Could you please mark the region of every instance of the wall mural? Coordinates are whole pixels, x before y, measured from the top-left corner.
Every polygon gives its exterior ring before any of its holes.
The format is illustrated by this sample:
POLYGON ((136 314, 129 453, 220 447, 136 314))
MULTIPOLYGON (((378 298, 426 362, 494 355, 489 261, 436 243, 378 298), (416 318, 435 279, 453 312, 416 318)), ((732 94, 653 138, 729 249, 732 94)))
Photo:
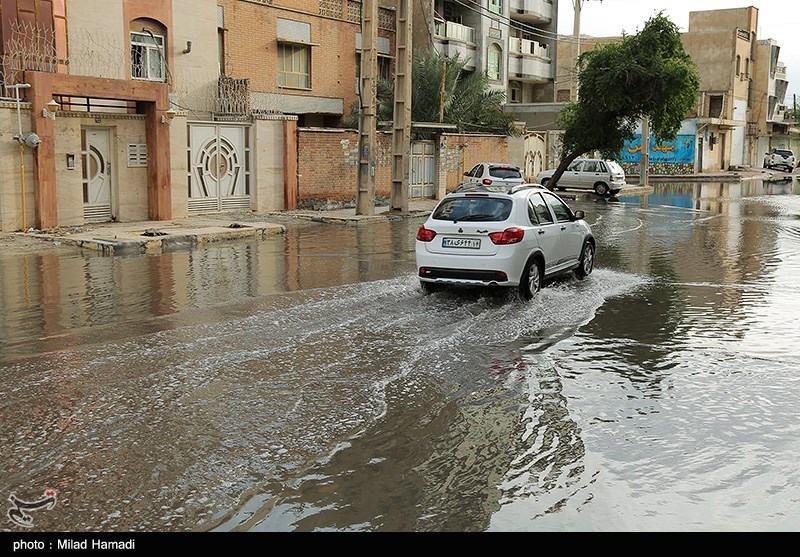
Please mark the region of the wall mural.
MULTIPOLYGON (((654 138, 650 137, 650 151, 649 155, 650 161, 649 174, 672 175, 695 174, 695 151, 696 139, 694 135, 678 135, 675 140, 665 142, 657 145, 654 138)), ((636 134, 633 139, 625 141, 625 145, 619 158, 619 162, 627 174, 639 175, 640 171, 640 166, 642 142, 641 134, 636 134)))

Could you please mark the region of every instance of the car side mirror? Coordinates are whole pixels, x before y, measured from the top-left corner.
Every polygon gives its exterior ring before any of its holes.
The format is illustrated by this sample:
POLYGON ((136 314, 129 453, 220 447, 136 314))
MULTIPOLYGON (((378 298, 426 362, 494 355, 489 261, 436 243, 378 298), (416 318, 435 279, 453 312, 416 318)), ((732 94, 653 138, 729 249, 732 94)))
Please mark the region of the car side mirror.
POLYGON ((578 210, 574 212, 574 216, 576 220, 582 220, 585 218, 585 214, 583 210, 578 210))

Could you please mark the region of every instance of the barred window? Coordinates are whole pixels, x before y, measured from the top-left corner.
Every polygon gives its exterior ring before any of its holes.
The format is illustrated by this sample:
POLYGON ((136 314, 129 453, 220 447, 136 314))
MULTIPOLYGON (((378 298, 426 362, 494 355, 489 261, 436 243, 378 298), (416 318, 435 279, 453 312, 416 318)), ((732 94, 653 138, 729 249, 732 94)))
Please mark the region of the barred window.
POLYGON ((138 32, 131 32, 131 65, 132 70, 131 74, 133 79, 137 79, 153 81, 165 81, 165 61, 163 56, 164 46, 164 36, 138 32))

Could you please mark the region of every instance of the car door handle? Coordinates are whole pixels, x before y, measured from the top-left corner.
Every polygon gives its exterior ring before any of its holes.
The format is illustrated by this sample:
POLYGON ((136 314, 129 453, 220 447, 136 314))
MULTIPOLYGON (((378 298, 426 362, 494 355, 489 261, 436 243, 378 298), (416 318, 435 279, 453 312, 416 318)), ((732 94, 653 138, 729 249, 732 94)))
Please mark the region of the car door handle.
POLYGON ((541 229, 539 229, 537 233, 541 235, 545 233, 545 230, 541 229))
POLYGON ((566 226, 561 226, 561 230, 566 230, 566 226))

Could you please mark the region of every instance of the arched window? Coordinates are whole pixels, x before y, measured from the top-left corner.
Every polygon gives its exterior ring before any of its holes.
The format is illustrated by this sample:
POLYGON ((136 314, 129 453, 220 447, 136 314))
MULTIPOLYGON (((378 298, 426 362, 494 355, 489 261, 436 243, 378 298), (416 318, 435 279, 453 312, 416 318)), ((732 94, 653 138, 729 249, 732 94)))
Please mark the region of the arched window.
POLYGON ((509 81, 509 101, 512 103, 522 103, 522 87, 520 82, 514 81, 509 81))
POLYGON ((502 58, 502 51, 500 46, 495 43, 491 43, 488 48, 488 54, 487 73, 489 80, 498 81, 501 79, 501 75, 500 71, 502 58))
POLYGON ((166 78, 166 28, 155 20, 141 18, 133 20, 130 27, 131 55, 131 75, 133 79, 165 82, 166 78))

